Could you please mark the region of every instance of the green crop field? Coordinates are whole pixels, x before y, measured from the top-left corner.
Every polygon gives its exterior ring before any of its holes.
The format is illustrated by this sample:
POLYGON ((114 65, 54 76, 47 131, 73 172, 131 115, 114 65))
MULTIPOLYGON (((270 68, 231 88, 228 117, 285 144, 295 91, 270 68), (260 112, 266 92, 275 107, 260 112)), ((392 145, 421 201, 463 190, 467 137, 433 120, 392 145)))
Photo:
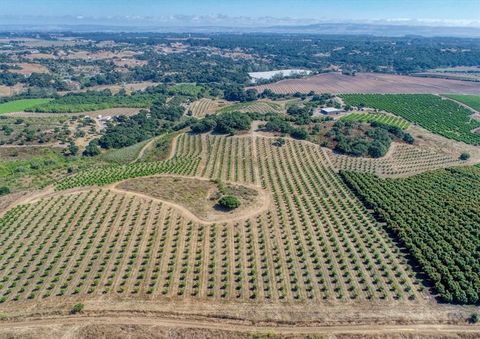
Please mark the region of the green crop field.
POLYGON ((472 112, 452 101, 434 95, 406 94, 348 94, 340 96, 344 99, 346 104, 357 107, 362 106, 383 110, 400 116, 432 132, 454 140, 461 141, 469 144, 480 145, 480 134, 473 133, 472 130, 480 127, 480 122, 471 118, 472 112))
POLYGON ((0 114, 14 112, 19 112, 36 107, 34 106, 45 104, 51 101, 53 99, 24 99, 20 100, 16 100, 7 102, 0 104, 0 114))
POLYGON ((369 123, 374 121, 393 126, 398 127, 402 129, 407 129, 410 125, 410 123, 402 118, 388 115, 384 114, 360 113, 352 113, 348 115, 341 118, 341 120, 346 121, 365 122, 369 123))
POLYGON ((446 95, 444 96, 460 102, 478 111, 480 111, 480 96, 476 95, 455 95, 451 94, 453 95, 446 95))
POLYGON ((369 207, 375 210, 379 217, 407 248, 429 278, 436 291, 444 301, 464 304, 469 303, 479 303, 480 279, 480 240, 479 236, 480 214, 480 169, 473 167, 466 167, 429 172, 405 179, 381 179, 372 175, 349 172, 343 173, 343 177, 347 183, 369 207))

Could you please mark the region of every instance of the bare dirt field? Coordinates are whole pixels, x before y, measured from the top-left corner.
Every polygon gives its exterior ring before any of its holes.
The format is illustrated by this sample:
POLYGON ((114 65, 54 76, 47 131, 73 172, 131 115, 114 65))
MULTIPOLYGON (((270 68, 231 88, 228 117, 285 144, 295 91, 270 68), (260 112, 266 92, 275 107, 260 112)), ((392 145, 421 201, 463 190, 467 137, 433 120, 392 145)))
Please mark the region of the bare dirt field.
POLYGON ((18 84, 14 86, 0 86, 0 96, 9 96, 17 94, 23 91, 24 87, 22 84, 18 84))
POLYGON ((19 70, 11 70, 12 73, 16 73, 24 75, 29 75, 33 73, 49 73, 48 68, 42 65, 33 63, 20 63, 16 65, 22 68, 19 70))
POLYGON ((346 93, 421 93, 426 94, 451 93, 480 94, 480 87, 479 83, 456 80, 429 78, 425 78, 375 73, 359 73, 355 76, 349 76, 338 73, 328 73, 300 79, 293 79, 280 81, 276 83, 252 87, 261 93, 266 89, 270 89, 276 93, 293 93, 298 92, 307 93, 311 91, 318 93, 333 93, 337 94, 346 93))

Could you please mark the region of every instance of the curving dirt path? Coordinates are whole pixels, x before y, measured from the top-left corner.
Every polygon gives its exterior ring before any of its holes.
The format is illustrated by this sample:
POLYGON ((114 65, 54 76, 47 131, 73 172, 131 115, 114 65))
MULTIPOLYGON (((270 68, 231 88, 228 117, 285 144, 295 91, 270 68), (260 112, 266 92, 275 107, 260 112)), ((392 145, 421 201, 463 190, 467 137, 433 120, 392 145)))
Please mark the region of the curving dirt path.
POLYGON ((132 162, 132 163, 136 163, 137 162, 141 159, 142 159, 146 151, 157 139, 157 137, 154 137, 143 146, 137 156, 132 162))

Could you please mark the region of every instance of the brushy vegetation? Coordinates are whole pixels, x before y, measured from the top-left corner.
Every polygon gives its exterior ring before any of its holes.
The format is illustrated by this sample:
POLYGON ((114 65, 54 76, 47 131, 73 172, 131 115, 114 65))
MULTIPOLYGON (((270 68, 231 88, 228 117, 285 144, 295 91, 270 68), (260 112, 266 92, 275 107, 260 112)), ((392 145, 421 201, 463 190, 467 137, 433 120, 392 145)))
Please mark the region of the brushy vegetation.
POLYGON ((233 134, 238 131, 244 131, 250 129, 252 120, 248 115, 238 112, 228 112, 213 116, 209 116, 191 125, 192 133, 205 133, 213 130, 215 133, 226 134, 233 134))
POLYGON ((35 107, 40 105, 44 105, 51 101, 53 99, 22 99, 20 100, 16 100, 10 101, 3 103, 0 104, 0 114, 14 112, 19 112, 31 109, 33 107, 35 107))
POLYGON ((470 118, 472 112, 452 101, 434 95, 406 94, 346 94, 342 96, 346 104, 357 107, 368 107, 386 111, 401 116, 406 119, 417 124, 430 131, 454 140, 476 145, 480 145, 480 135, 470 132, 474 129, 480 127, 480 122, 470 118))
POLYGON ((223 197, 219 199, 218 204, 223 208, 231 210, 239 207, 241 203, 239 199, 237 197, 229 195, 225 196, 223 196, 223 197))
POLYGON ((347 183, 369 207, 374 209, 377 215, 407 248, 431 281, 436 291, 444 301, 465 304, 475 304, 479 302, 480 280, 480 241, 478 226, 480 222, 480 169, 472 167, 470 168, 455 168, 426 173, 405 179, 380 179, 372 175, 349 172, 343 173, 343 177, 347 183))

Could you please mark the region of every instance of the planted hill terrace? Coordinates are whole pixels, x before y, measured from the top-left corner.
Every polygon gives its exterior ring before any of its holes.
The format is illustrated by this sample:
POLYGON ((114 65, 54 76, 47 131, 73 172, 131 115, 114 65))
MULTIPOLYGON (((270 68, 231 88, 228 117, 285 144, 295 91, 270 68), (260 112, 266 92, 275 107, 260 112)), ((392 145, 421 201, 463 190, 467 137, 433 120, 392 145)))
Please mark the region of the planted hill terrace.
POLYGON ((479 232, 480 218, 480 169, 472 167, 441 170, 422 174, 405 179, 380 179, 372 175, 344 171, 343 177, 347 183, 369 207, 373 208, 379 217, 407 248, 430 279, 436 291, 444 301, 465 304, 474 304, 479 302, 480 282, 480 236, 479 232))
POLYGON ((207 98, 203 98, 198 100, 191 103, 188 107, 188 112, 191 112, 191 115, 195 117, 202 117, 208 114, 214 114, 218 109, 223 107, 228 104, 226 101, 220 100, 214 100, 207 98))
MULTIPOLYGON (((52 300, 64 296, 109 300, 132 299, 169 301, 182 300, 260 302, 337 302, 360 302, 421 304, 424 300, 414 276, 403 255, 331 168, 321 149, 316 145, 289 140, 280 148, 270 138, 236 137, 212 137, 212 142, 219 147, 205 151, 206 137, 185 135, 175 149, 182 154, 200 154, 202 163, 215 164, 213 172, 207 170, 205 176, 226 177, 230 167, 235 179, 236 162, 240 168, 245 155, 241 151, 231 155, 222 145, 230 141, 255 158, 254 176, 259 185, 271 194, 272 202, 268 209, 242 219, 212 223, 199 223, 188 219, 181 210, 130 192, 124 193, 108 189, 89 189, 46 197, 26 205, 15 206, 0 219, 0 301, 11 303, 17 300, 52 300)), ((240 174, 238 180, 250 180, 248 169, 240 174)), ((196 173, 203 172, 200 165, 196 173)))
POLYGON ((393 143, 389 152, 383 158, 374 158, 356 157, 334 153, 333 151, 327 149, 326 152, 334 167, 338 170, 361 172, 373 174, 383 177, 400 177, 409 176, 434 169, 450 167, 460 165, 464 163, 456 157, 433 150, 421 147, 404 144, 393 143))
POLYGON ((454 140, 465 142, 466 144, 480 145, 480 135, 471 131, 480 127, 480 122, 471 118, 472 112, 469 110, 450 100, 443 99, 439 96, 431 95, 389 94, 345 94, 341 96, 346 104, 357 107, 363 106, 377 109, 389 112, 400 116, 432 132, 454 140))
POLYGON ((59 182, 55 186, 57 190, 63 190, 76 187, 89 186, 101 186, 132 178, 141 177, 165 173, 172 173, 184 175, 188 175, 195 172, 199 164, 200 159, 190 158, 175 158, 163 161, 147 163, 136 163, 125 165, 115 165, 99 169, 95 169, 82 171, 77 174, 70 176, 59 182))
POLYGON ((369 123, 374 122, 378 122, 384 124, 401 128, 402 130, 407 129, 410 125, 410 123, 402 118, 390 115, 385 114, 361 113, 351 113, 341 118, 341 120, 345 121, 364 122, 369 123))
POLYGON ((234 112, 236 111, 244 113, 259 113, 263 114, 270 113, 277 113, 283 111, 280 105, 276 103, 271 102, 259 101, 254 102, 240 103, 224 107, 219 110, 220 113, 227 112, 234 112))
POLYGON ((447 97, 462 103, 470 107, 478 112, 480 112, 480 95, 456 95, 450 94, 444 96, 447 97))

